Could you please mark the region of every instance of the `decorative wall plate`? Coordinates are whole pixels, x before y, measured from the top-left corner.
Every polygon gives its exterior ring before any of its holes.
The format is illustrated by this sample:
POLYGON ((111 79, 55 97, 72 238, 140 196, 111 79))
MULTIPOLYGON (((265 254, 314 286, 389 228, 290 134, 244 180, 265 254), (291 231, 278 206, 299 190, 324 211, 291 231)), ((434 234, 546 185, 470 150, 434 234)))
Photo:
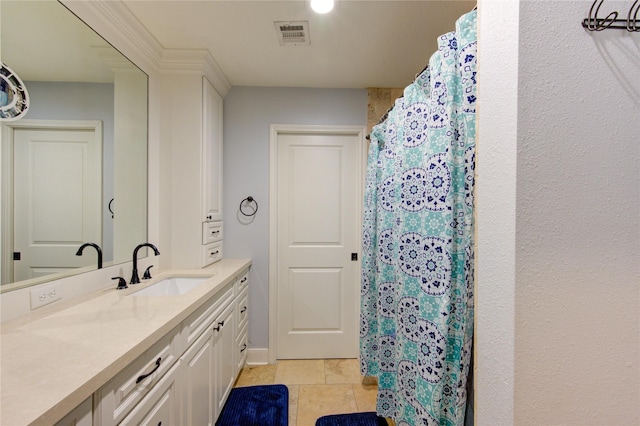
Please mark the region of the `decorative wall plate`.
POLYGON ((29 97, 26 87, 19 77, 8 67, 4 64, 0 63, 1 67, 0 74, 0 120, 7 121, 17 120, 26 114, 29 106, 29 97))

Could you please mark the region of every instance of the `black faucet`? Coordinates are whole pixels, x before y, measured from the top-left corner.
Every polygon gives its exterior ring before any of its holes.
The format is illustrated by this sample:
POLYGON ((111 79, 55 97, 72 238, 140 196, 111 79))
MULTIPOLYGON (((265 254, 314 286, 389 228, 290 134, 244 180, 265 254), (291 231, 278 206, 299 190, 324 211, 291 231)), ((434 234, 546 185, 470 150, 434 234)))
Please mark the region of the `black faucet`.
POLYGON ((144 243, 137 246, 136 247, 133 252, 133 267, 132 276, 130 284, 135 284, 140 283, 140 279, 139 279, 137 267, 137 253, 140 248, 145 247, 149 247, 153 249, 156 256, 160 254, 159 250, 151 243, 144 243))
POLYGON ((85 247, 90 246, 96 249, 98 256, 98 264, 97 269, 101 269, 102 267, 102 251, 98 244, 92 243, 86 243, 82 245, 81 245, 77 252, 76 253, 77 256, 81 256, 85 247))

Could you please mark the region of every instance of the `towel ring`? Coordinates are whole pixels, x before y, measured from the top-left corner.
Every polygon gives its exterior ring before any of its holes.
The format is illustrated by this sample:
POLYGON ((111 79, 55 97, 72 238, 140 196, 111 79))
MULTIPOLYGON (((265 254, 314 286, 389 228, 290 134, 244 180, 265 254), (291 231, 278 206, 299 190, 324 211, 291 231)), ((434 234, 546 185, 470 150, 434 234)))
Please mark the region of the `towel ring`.
POLYGON ((253 216, 257 213, 258 209, 258 204, 256 200, 251 196, 248 196, 248 197, 241 201, 239 208, 240 211, 243 215, 248 217, 253 216), (246 204, 251 204, 249 203, 253 203, 255 204, 255 208, 252 212, 248 213, 246 213, 243 209, 243 205, 246 204))

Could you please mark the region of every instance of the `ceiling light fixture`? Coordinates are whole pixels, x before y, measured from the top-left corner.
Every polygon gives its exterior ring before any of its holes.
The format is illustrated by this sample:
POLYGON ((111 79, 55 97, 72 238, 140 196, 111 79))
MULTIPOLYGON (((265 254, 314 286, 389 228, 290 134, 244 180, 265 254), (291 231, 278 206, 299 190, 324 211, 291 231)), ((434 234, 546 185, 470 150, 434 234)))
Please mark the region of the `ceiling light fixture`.
POLYGON ((311 7, 316 13, 320 14, 324 14, 329 12, 333 9, 334 5, 334 0, 311 0, 310 5, 311 3, 311 7))

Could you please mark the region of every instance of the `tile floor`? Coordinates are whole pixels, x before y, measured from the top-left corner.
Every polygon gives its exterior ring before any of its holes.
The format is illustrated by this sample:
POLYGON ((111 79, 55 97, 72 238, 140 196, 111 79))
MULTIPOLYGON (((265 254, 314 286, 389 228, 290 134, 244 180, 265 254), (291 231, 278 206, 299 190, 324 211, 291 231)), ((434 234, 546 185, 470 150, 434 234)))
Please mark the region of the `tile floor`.
POLYGON ((362 377, 359 372, 359 363, 357 359, 320 359, 318 360, 280 360, 274 365, 248 366, 242 370, 235 385, 237 387, 270 384, 286 384, 289 390, 289 426, 314 426, 317 419, 323 415, 358 412, 375 411, 376 407, 377 385, 362 385, 362 377))

